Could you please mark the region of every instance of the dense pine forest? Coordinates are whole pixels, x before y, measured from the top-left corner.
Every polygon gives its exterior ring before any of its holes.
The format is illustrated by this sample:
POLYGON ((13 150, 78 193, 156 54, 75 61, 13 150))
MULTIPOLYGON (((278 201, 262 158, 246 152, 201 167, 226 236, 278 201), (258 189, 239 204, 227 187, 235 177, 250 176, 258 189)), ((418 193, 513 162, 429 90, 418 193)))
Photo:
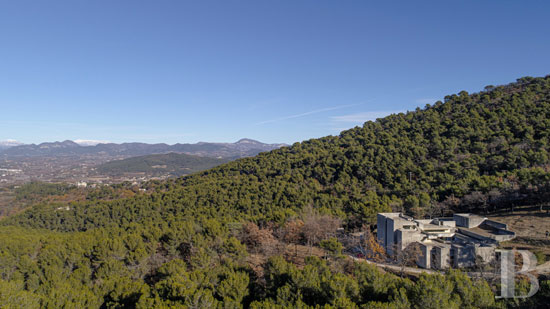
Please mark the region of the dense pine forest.
POLYGON ((407 278, 383 272, 363 262, 354 262, 343 256, 334 236, 340 225, 347 231, 374 228, 376 213, 384 211, 401 211, 419 217, 439 216, 455 211, 483 213, 503 211, 526 205, 544 205, 550 198, 550 76, 542 78, 524 77, 506 86, 488 86, 479 93, 469 94, 464 91, 414 111, 392 115, 343 132, 339 135, 310 140, 225 164, 203 172, 163 182, 151 182, 145 185, 146 190, 114 195, 117 190, 130 190, 121 185, 105 196, 95 192, 83 200, 67 202, 41 202, 21 213, 4 219, 0 228, 0 306, 14 308, 57 307, 78 308, 164 307, 199 308, 225 307, 278 308, 294 307, 353 308, 485 308, 542 306, 550 296, 550 280, 541 280, 541 292, 531 299, 505 302, 495 301, 493 288, 486 281, 471 279, 458 270, 442 275, 422 275, 418 278, 407 278), (313 255, 296 264, 286 245, 322 248, 326 253, 321 258, 313 255))

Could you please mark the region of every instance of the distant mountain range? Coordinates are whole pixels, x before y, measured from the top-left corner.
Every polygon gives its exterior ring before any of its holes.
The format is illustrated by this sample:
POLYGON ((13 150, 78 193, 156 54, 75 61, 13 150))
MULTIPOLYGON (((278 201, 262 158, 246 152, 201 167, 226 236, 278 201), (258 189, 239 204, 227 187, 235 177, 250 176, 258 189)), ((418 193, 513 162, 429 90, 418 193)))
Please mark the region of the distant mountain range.
POLYGON ((0 143, 0 155, 11 157, 36 157, 96 155, 115 156, 127 156, 129 157, 168 153, 172 152, 203 156, 226 158, 235 158, 253 156, 261 152, 268 151, 279 148, 287 145, 283 144, 267 144, 250 139, 242 139, 234 143, 215 143, 201 142, 194 144, 180 144, 170 145, 162 143, 157 144, 135 143, 124 143, 120 144, 110 143, 102 143, 91 146, 81 144, 68 140, 61 142, 49 142, 38 144, 22 145, 14 141, 9 141, 0 143))

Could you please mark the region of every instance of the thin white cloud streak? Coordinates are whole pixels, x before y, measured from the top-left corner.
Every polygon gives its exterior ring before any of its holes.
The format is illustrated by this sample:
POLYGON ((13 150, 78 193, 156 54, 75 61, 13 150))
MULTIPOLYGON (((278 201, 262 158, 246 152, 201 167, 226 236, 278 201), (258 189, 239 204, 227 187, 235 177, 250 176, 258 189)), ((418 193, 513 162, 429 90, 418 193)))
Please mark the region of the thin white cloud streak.
POLYGON ((311 115, 330 111, 337 110, 350 107, 361 105, 362 104, 351 104, 347 105, 343 105, 331 107, 324 108, 298 114, 291 115, 273 119, 259 122, 254 124, 256 125, 260 125, 277 122, 292 119, 299 118, 311 115))
POLYGON ((399 113, 404 111, 373 111, 369 112, 364 112, 345 115, 339 116, 335 116, 331 117, 332 122, 347 123, 363 123, 367 121, 373 121, 377 119, 377 118, 381 118, 389 115, 399 113))

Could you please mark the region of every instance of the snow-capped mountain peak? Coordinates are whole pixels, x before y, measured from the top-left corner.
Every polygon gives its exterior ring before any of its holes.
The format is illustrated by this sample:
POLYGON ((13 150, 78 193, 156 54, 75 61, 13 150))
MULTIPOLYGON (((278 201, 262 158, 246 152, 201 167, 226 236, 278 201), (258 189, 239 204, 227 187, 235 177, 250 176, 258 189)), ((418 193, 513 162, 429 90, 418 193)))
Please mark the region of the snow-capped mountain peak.
POLYGON ((24 144, 22 143, 12 139, 8 139, 4 141, 0 141, 0 146, 8 147, 12 147, 22 145, 24 144))
POLYGON ((104 144, 109 143, 109 141, 97 140, 92 140, 78 139, 73 141, 81 146, 95 146, 99 144, 104 144))

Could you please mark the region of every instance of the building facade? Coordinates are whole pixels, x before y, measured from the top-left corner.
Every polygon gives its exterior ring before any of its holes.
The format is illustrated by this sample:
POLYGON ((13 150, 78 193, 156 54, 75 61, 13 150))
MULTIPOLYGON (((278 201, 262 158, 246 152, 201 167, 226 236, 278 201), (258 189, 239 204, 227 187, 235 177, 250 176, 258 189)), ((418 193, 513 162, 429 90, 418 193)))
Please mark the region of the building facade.
POLYGON ((450 267, 459 268, 472 266, 477 262, 491 262, 495 257, 495 250, 499 242, 515 238, 515 233, 509 230, 506 224, 490 220, 484 217, 472 214, 454 214, 452 218, 417 219, 398 213, 378 213, 377 218, 377 237, 379 242, 390 256, 394 255, 396 250, 404 250, 413 243, 420 245, 421 256, 417 258, 417 264, 422 268, 445 269, 450 267))

